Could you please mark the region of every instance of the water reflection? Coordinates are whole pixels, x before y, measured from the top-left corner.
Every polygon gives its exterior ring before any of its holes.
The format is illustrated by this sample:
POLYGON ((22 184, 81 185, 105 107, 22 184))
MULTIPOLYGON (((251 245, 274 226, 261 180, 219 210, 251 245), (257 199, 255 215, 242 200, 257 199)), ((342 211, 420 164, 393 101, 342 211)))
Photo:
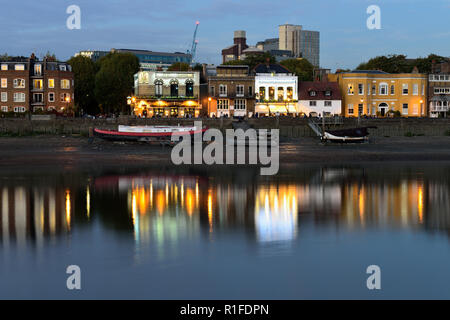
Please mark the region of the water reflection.
POLYGON ((80 176, 68 182, 55 179, 43 184, 27 180, 3 180, 0 185, 0 231, 3 248, 13 244, 25 246, 30 242, 40 247, 47 239, 66 236, 80 228, 88 228, 97 220, 103 229, 111 229, 122 234, 132 236, 138 248, 151 244, 162 246, 170 244, 176 253, 178 241, 201 237, 211 240, 219 233, 242 231, 257 243, 288 243, 297 239, 302 226, 314 225, 319 227, 330 225, 345 229, 390 228, 450 232, 450 218, 449 185, 446 174, 440 174, 438 169, 429 173, 416 169, 400 170, 394 169, 380 173, 378 169, 316 169, 305 170, 299 174, 264 179, 256 175, 242 179, 241 173, 208 176, 200 174, 169 175, 156 173, 132 175, 109 175, 98 177, 80 176))

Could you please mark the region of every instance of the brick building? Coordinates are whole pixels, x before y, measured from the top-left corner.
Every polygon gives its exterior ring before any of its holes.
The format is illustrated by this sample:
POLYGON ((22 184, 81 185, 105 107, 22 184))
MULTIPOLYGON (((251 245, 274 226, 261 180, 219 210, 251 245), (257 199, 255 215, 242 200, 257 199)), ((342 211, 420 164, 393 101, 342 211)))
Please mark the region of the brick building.
POLYGON ((217 67, 217 75, 208 77, 208 82, 209 94, 207 112, 208 116, 245 116, 254 113, 255 97, 255 93, 254 89, 255 83, 255 77, 249 74, 249 68, 245 65, 222 65, 217 67))
POLYGON ((35 112, 39 110, 44 111, 49 111, 54 110, 59 112, 63 112, 74 107, 74 77, 69 64, 57 61, 51 58, 45 58, 41 61, 32 54, 30 58, 20 57, 10 57, 6 59, 0 60, 0 111, 21 113, 29 111, 35 112))
POLYGON ((241 60, 241 56, 244 50, 248 48, 249 47, 246 42, 246 32, 241 30, 234 32, 234 44, 222 50, 223 63, 234 60, 241 60))

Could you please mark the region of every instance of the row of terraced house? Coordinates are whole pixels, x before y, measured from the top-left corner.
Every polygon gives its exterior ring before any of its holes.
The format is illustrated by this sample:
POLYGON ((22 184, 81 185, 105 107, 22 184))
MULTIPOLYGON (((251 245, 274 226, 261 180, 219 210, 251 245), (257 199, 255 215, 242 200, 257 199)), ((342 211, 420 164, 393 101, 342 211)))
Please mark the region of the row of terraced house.
POLYGON ((271 116, 275 115, 302 116, 386 117, 391 116, 416 117, 446 117, 449 110, 450 92, 450 71, 448 62, 433 64, 433 72, 429 75, 419 73, 415 67, 411 73, 391 74, 380 71, 358 71, 331 73, 327 70, 318 70, 314 77, 316 81, 299 81, 297 76, 280 64, 259 64, 252 71, 245 65, 222 65, 215 67, 204 66, 203 72, 195 71, 141 71, 135 75, 135 95, 128 101, 135 115, 141 117, 192 117, 203 116, 216 117, 271 116))

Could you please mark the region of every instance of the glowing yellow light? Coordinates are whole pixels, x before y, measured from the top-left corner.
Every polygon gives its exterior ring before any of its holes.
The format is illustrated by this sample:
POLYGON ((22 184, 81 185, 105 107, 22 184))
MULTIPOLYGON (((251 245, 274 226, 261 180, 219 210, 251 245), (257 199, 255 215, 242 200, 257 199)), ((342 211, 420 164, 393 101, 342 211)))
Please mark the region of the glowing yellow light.
POLYGON ((71 204, 70 191, 68 190, 66 190, 65 204, 66 214, 66 220, 69 231, 70 230, 71 222, 71 204))
POLYGON ((137 204, 136 195, 134 191, 132 193, 132 221, 133 225, 135 225, 137 209, 137 204))
POLYGON ((423 223, 423 187, 421 186, 419 186, 418 191, 418 208, 419 222, 422 223, 423 223))
POLYGON ((86 206, 88 220, 90 217, 90 192, 89 187, 87 187, 86 196, 86 206))
POLYGON ((212 222, 213 217, 212 206, 212 199, 211 190, 209 190, 208 195, 208 220, 210 228, 210 232, 212 232, 212 226, 213 220, 212 222))

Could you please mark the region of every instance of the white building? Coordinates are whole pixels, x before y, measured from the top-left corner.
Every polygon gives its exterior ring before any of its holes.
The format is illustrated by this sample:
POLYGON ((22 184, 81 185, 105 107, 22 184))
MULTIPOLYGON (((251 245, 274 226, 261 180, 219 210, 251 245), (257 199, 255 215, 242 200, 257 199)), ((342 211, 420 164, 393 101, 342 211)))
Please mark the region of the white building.
POLYGON ((255 67, 255 87, 256 97, 255 112, 259 115, 290 114, 298 114, 297 106, 298 96, 298 78, 285 68, 283 66, 275 64, 261 64, 255 67))
POLYGON ((340 115, 342 110, 342 96, 337 82, 317 81, 315 82, 300 82, 299 87, 299 95, 298 108, 299 112, 303 113, 307 116, 325 116, 340 115))

